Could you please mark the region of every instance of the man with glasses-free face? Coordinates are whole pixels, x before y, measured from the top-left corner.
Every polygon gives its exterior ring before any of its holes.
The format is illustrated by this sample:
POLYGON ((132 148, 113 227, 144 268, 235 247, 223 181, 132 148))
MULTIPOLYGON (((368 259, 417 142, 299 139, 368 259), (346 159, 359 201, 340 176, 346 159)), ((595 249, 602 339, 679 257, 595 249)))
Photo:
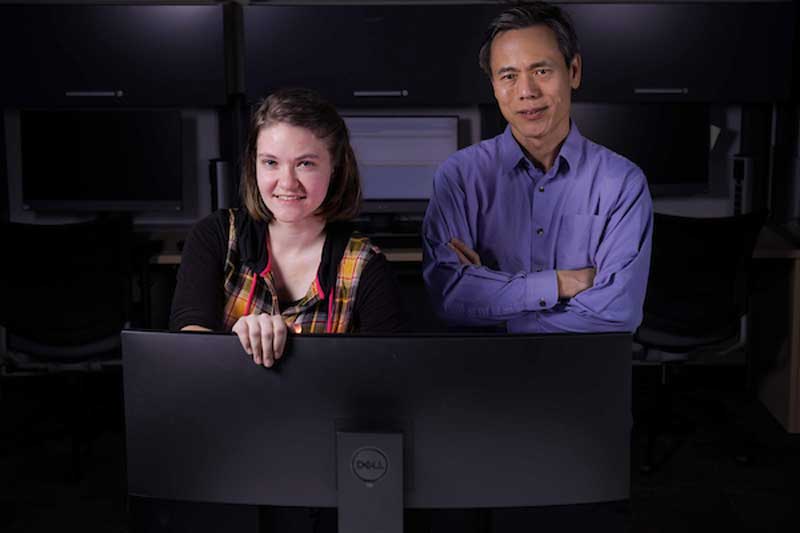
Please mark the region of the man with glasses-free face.
POLYGON ((576 35, 568 17, 557 7, 536 1, 508 8, 491 23, 479 59, 489 78, 500 110, 509 125, 503 134, 459 151, 442 164, 435 177, 433 195, 423 224, 424 277, 437 312, 450 324, 470 326, 505 325, 507 331, 533 333, 568 332, 634 331, 641 321, 650 257, 652 226, 652 202, 643 173, 633 162, 583 137, 570 117, 571 93, 580 86, 582 65, 576 35))

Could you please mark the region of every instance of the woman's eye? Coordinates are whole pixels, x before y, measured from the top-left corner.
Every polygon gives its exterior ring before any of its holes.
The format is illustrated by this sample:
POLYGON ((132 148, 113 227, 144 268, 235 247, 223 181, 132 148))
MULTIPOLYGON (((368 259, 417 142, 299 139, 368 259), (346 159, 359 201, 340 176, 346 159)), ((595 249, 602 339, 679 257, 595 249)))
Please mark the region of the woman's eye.
POLYGON ((276 161, 270 159, 266 159, 261 161, 262 165, 269 166, 274 166, 276 163, 277 165, 276 161))
POLYGON ((298 163, 298 166, 305 167, 313 167, 314 165, 315 164, 311 161, 309 161, 305 160, 307 161, 302 161, 298 163))

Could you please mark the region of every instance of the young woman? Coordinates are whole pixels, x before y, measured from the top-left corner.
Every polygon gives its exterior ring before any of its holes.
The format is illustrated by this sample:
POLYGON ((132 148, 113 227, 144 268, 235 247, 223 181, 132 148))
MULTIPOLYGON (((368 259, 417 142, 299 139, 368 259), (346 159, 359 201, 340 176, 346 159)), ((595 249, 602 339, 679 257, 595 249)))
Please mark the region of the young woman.
POLYGON ((406 327, 398 288, 384 256, 364 237, 354 233, 346 221, 356 216, 361 198, 359 173, 346 126, 336 110, 311 90, 293 89, 275 92, 264 101, 253 116, 245 156, 241 187, 244 209, 219 210, 195 225, 185 244, 171 313, 170 328, 183 331, 233 331, 255 363, 269 367, 282 356, 288 332, 301 333, 394 332, 406 327))

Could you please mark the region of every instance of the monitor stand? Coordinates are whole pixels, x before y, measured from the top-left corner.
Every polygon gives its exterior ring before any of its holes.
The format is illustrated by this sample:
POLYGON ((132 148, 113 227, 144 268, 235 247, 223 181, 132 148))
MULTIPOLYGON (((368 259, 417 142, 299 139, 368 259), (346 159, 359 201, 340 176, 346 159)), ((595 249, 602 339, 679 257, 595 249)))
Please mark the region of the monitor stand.
POLYGON ((337 461, 338 531, 352 533, 403 533, 403 476, 404 472, 403 457, 403 435, 399 433, 371 433, 337 432, 337 461))

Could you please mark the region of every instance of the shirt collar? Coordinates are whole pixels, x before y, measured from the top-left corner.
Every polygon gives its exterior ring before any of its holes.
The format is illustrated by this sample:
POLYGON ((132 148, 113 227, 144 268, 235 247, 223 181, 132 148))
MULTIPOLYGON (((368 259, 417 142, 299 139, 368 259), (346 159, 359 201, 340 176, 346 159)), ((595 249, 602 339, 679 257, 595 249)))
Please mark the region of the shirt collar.
MULTIPOLYGON (((500 138, 501 156, 501 163, 504 173, 508 173, 519 165, 521 161, 529 161, 513 135, 509 124, 500 138)), ((585 139, 580 132, 575 122, 570 120, 570 130, 567 137, 562 145, 556 160, 557 165, 559 160, 565 160, 570 168, 576 168, 579 159, 582 152, 583 144, 585 139)))

